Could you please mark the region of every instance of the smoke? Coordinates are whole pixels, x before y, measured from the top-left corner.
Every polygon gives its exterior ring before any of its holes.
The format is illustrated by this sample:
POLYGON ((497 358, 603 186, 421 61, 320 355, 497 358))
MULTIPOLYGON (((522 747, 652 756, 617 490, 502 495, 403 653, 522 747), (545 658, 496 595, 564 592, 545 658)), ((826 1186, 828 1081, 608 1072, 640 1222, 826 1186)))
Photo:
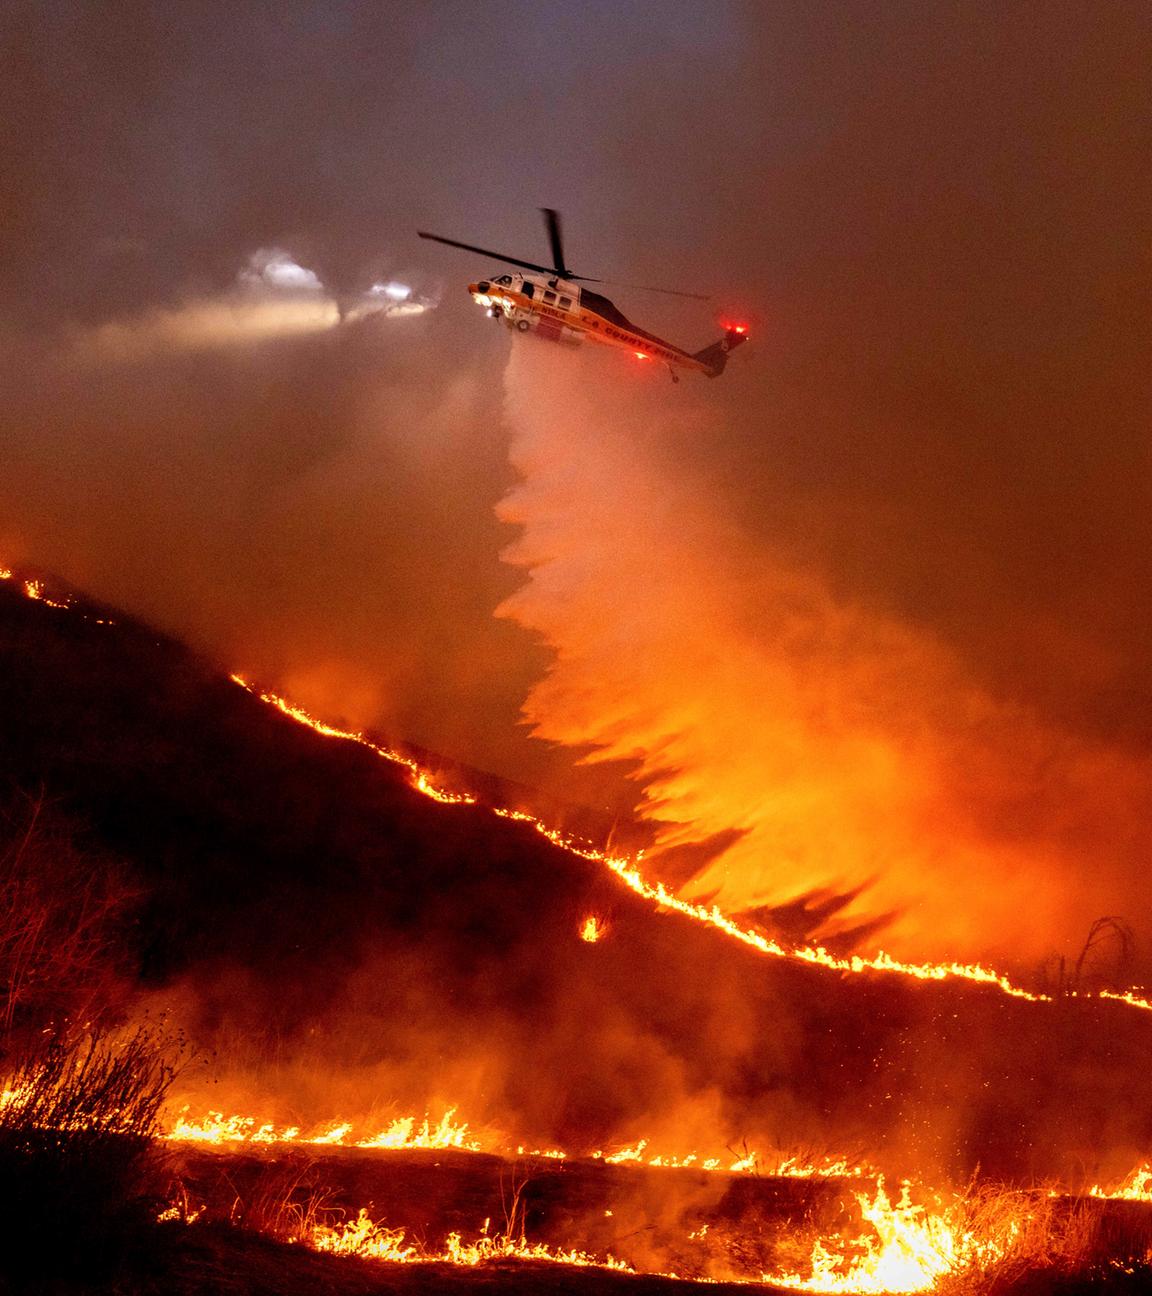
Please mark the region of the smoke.
POLYGON ((396 281, 378 281, 360 293, 339 295, 326 288, 318 276, 280 249, 272 248, 253 252, 229 288, 214 295, 189 298, 177 306, 154 308, 98 324, 68 329, 64 343, 74 361, 93 366, 146 362, 153 357, 256 344, 323 332, 343 322, 410 318, 434 308, 437 302, 396 281))
POLYGON ((500 516, 522 530, 505 555, 527 578, 499 611, 542 638, 553 654, 547 673, 529 692, 523 711, 535 737, 583 752, 586 762, 625 761, 640 787, 640 812, 657 825, 653 863, 694 899, 716 898, 727 909, 784 908, 818 938, 874 923, 889 947, 936 957, 990 953, 1030 958, 1077 941, 1097 914, 1123 906, 1127 887, 1147 847, 1152 767, 1128 753, 1075 739, 1022 706, 999 700, 973 678, 956 652, 931 632, 832 592, 820 575, 730 516, 692 449, 722 441, 725 429, 707 388, 673 388, 661 374, 612 372, 598 355, 581 359, 528 343, 515 347, 506 378, 513 461, 523 480, 503 501, 500 516))
MULTIPOLYGON (((662 823, 662 870, 734 905, 770 904, 790 930, 834 932, 897 915, 884 939, 1067 945, 1101 912, 1141 913, 1150 691, 1146 210, 1143 109, 1147 6, 1116 5, 1107 20, 981 2, 947 13, 900 0, 864 21, 853 6, 531 4, 510 0, 477 18, 468 5, 294 1, 283 10, 236 13, 223 41, 215 6, 14 5, 4 21, 8 101, 0 128, 8 169, 0 228, 0 559, 43 565, 312 707, 614 812, 622 800, 616 761, 571 768, 570 751, 626 754, 662 823), (490 616, 519 579, 496 558, 508 534, 491 513, 509 483, 498 389, 506 339, 477 319, 460 290, 479 265, 414 238, 423 227, 534 259, 544 254, 536 207, 562 208, 572 263, 588 274, 708 292, 759 311, 762 326, 720 383, 672 386, 643 368, 617 390, 613 357, 563 358, 516 430, 520 457, 571 419, 571 455, 603 517, 581 585, 563 527, 535 507, 526 546, 555 542, 577 634, 539 600, 561 573, 541 565, 512 619, 490 616), (514 720, 553 650, 593 657, 592 636, 617 682, 579 700, 565 656, 529 702, 537 743, 514 720), (446 306, 422 316, 355 318, 393 283, 446 306), (949 878, 959 897, 936 926, 949 878), (524 74, 498 75, 513 50, 524 74)), ((657 333, 703 345, 701 310, 625 293, 619 305, 657 333)))

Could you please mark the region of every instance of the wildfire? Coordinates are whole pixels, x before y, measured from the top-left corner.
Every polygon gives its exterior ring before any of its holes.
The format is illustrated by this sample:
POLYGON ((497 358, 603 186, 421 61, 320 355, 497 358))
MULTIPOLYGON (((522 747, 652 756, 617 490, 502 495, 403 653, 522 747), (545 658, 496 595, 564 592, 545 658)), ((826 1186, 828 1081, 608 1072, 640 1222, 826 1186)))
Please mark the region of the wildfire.
POLYGON ((977 1266, 984 1267, 1004 1258, 1020 1231, 1020 1222, 1012 1218, 992 1235, 978 1233, 963 1226, 959 1219, 958 1203, 951 1208, 938 1205, 934 1211, 912 1203, 909 1184, 904 1185, 897 1203, 892 1204, 881 1178, 872 1197, 861 1193, 855 1194, 861 1217, 869 1229, 846 1245, 840 1238, 815 1242, 811 1257, 811 1275, 787 1273, 763 1276, 767 1282, 797 1290, 824 1293, 913 1293, 931 1290, 946 1275, 977 1266))
POLYGON ((1145 1011, 1152 1011, 1152 1000, 1139 996, 1131 990, 1120 992, 1101 990, 1098 995, 1100 999, 1120 1002, 1145 1011))
MULTIPOLYGON (((24 593, 29 599, 42 602, 47 606, 59 609, 67 609, 70 605, 67 600, 54 599, 46 594, 41 580, 31 579, 23 583, 24 593)), ((10 572, 6 580, 11 578, 10 572)))
MULTIPOLYGON (((968 1291, 972 1278, 981 1283, 1002 1262, 1036 1253, 1037 1238, 1028 1231, 1037 1218, 1021 1194, 1006 1192, 992 1196, 931 1198, 931 1206, 914 1203, 908 1182, 893 1202, 880 1178, 872 1194, 854 1193, 859 1232, 815 1240, 805 1272, 790 1270, 731 1280, 748 1285, 768 1284, 777 1289, 856 1296, 888 1296, 937 1290, 947 1278, 960 1278, 968 1291)), ((288 1240, 329 1254, 399 1264, 449 1264, 468 1268, 503 1262, 539 1262, 646 1274, 610 1253, 600 1257, 582 1249, 527 1240, 524 1200, 515 1192, 503 1233, 492 1233, 487 1219, 472 1242, 453 1231, 437 1246, 410 1239, 405 1229, 389 1227, 362 1208, 353 1217, 330 1225, 307 1211, 288 1240)), ((183 1188, 178 1198, 158 1216, 160 1221, 192 1224, 209 1213, 204 1205, 194 1205, 183 1188)), ((1063 1254, 1059 1237, 1044 1233, 1043 1253, 1063 1254)), ((687 1240, 707 1245, 710 1226, 706 1223, 688 1233, 687 1240)), ((716 1279, 699 1275, 688 1280, 710 1285, 716 1279)))
MULTIPOLYGON (((500 817, 529 824, 547 840, 577 856, 606 865, 634 893, 664 909, 671 910, 715 928, 768 956, 803 962, 837 971, 855 973, 874 972, 893 973, 925 981, 960 979, 994 987, 1004 994, 1034 1002, 1052 1002, 1051 995, 1031 992, 1013 984, 1006 976, 979 964, 918 964, 898 960, 882 951, 872 956, 837 957, 822 947, 788 948, 754 930, 742 927, 717 907, 708 908, 685 901, 669 892, 663 883, 649 883, 635 866, 639 859, 614 856, 551 828, 527 812, 494 807, 491 812, 500 817)), ((446 804, 476 804, 476 797, 448 792, 436 786, 415 761, 366 737, 363 733, 334 727, 310 715, 307 711, 276 694, 258 689, 241 676, 234 673, 230 679, 270 706, 321 735, 355 742, 389 761, 409 769, 413 788, 446 804)), ((1106 996, 1152 1011, 1152 1004, 1131 994, 1124 996, 1114 994, 1106 996)), ((586 919, 582 935, 589 929, 586 919)))
POLYGON ((235 1143, 272 1144, 304 1144, 318 1146, 403 1150, 458 1149, 468 1151, 484 1151, 480 1141, 471 1135, 467 1124, 455 1122, 456 1108, 450 1108, 435 1122, 426 1114, 421 1121, 413 1116, 397 1118, 376 1134, 349 1142, 354 1124, 344 1121, 331 1122, 309 1135, 304 1135, 298 1126, 279 1127, 269 1122, 259 1122, 253 1117, 210 1112, 201 1120, 190 1120, 184 1107, 165 1137, 169 1140, 221 1145, 235 1143))
MULTIPOLYGON (((861 1222, 857 1237, 819 1238, 812 1246, 809 1271, 762 1274, 762 1281, 800 1291, 824 1293, 914 1293, 932 1290, 948 1275, 985 1269, 1009 1257, 1033 1216, 1019 1202, 993 1223, 974 1228, 961 1199, 915 1205, 907 1183, 894 1203, 875 1170, 840 1159, 809 1160, 787 1156, 770 1165, 750 1151, 725 1157, 654 1153, 647 1138, 615 1150, 591 1154, 604 1164, 805 1179, 816 1177, 875 1179, 875 1192, 853 1194, 861 1222)), ((744 928, 718 908, 688 903, 642 875, 637 858, 618 857, 556 830, 524 811, 490 808, 499 817, 527 824, 556 846, 607 867, 633 893, 660 908, 704 924, 762 954, 849 974, 886 973, 927 981, 964 980, 1034 1003, 1053 1002, 1053 996, 1029 991, 981 964, 916 964, 886 955, 838 957, 819 947, 787 948, 752 928, 744 928)), ((502 1233, 491 1234, 487 1221, 472 1242, 452 1232, 437 1249, 409 1239, 406 1232, 373 1220, 365 1209, 340 1225, 314 1224, 296 1240, 321 1251, 408 1264, 445 1263, 469 1267, 504 1261, 530 1261, 635 1272, 624 1260, 527 1241, 521 1206, 502 1233)), ((357 1137, 352 1121, 333 1121, 310 1130, 215 1111, 198 1120, 181 1111, 164 1138, 216 1146, 288 1144, 382 1150, 509 1151, 497 1136, 480 1136, 449 1107, 438 1117, 399 1116, 377 1132, 357 1137)), ((408 771, 412 788, 444 805, 475 805, 477 797, 443 788, 416 761, 357 732, 329 725, 276 694, 260 691, 235 674, 233 681, 289 718, 324 736, 354 742, 408 771)), ((1088 1193, 1093 1198, 1152 1203, 1152 1163, 1145 1162, 1111 1190, 1095 1184, 1088 1193)), ((0 567, 0 581, 14 582, 26 598, 54 608, 69 609, 70 602, 50 597, 40 579, 17 580, 11 568, 0 567)), ((1134 990, 1078 995, 1152 1012, 1152 1000, 1134 990)), ((206 1212, 185 1199, 161 1212, 158 1219, 193 1224, 206 1212)), ((609 927, 599 915, 589 913, 578 928, 581 939, 591 944, 603 939, 609 927)), ((515 1155, 565 1160, 570 1154, 560 1149, 530 1150, 518 1143, 515 1155)), ((17 1090, 0 1089, 0 1111, 18 1099, 17 1090)), ((706 1224, 688 1236, 702 1240, 709 1230, 706 1224)))
POLYGON ((1094 1185, 1090 1190, 1089 1196, 1106 1199, 1152 1202, 1152 1163, 1146 1163, 1134 1170, 1118 1187, 1106 1191, 1098 1185, 1094 1185))
POLYGON ((430 1250, 408 1241, 404 1230, 388 1228, 371 1220, 366 1210, 362 1208, 355 1219, 337 1226, 317 1225, 305 1240, 317 1250, 396 1263, 446 1263, 471 1267, 507 1260, 547 1262, 571 1266, 594 1267, 635 1273, 631 1266, 610 1256, 600 1259, 580 1250, 555 1249, 543 1243, 529 1243, 522 1229, 509 1228, 504 1234, 489 1235, 487 1221, 476 1241, 465 1242, 459 1233, 449 1234, 440 1250, 430 1250))
POLYGON ((418 1127, 412 1117, 395 1120, 389 1127, 375 1138, 356 1144, 361 1147, 423 1149, 451 1149, 481 1150, 481 1143, 468 1137, 468 1124, 456 1125, 453 1120, 457 1110, 453 1108, 448 1110, 436 1124, 430 1124, 426 1116, 418 1127))
POLYGON ((408 769, 411 777, 411 786, 420 793, 442 804, 455 805, 474 805, 477 799, 469 794, 451 792, 436 785, 428 773, 419 766, 417 762, 397 751, 374 742, 361 732, 341 729, 318 720, 302 708, 273 693, 260 691, 237 673, 229 677, 235 683, 291 719, 324 736, 350 741, 366 748, 384 760, 408 769))
MULTIPOLYGON (((382 1132, 363 1137, 353 1137, 354 1124, 347 1121, 328 1122, 307 1133, 297 1126, 278 1126, 251 1116, 210 1112, 201 1119, 191 1119, 185 1106, 164 1136, 167 1140, 221 1146, 240 1143, 263 1145, 284 1144, 382 1150, 453 1150, 555 1160, 579 1159, 559 1148, 534 1148, 493 1135, 482 1137, 457 1117, 457 1108, 451 1107, 437 1120, 408 1116, 395 1119, 382 1132)), ((633 1165, 659 1169, 691 1169, 728 1174, 758 1174, 766 1177, 847 1179, 876 1178, 875 1169, 834 1156, 812 1161, 793 1155, 780 1155, 776 1161, 762 1162, 757 1152, 745 1149, 742 1155, 702 1156, 694 1151, 683 1155, 651 1151, 648 1138, 643 1138, 614 1152, 594 1151, 589 1158, 613 1165, 633 1165)))
POLYGON ((523 1145, 516 1145, 516 1155, 520 1157, 539 1158, 557 1160, 568 1160, 568 1153, 558 1149, 529 1149, 523 1145))
MULTIPOLYGON (((527 812, 499 807, 487 807, 496 816, 529 825, 551 843, 576 856, 605 865, 629 890, 655 905, 711 927, 765 955, 850 974, 879 973, 893 974, 926 982, 960 980, 987 986, 1005 995, 1035 1003, 1054 1003, 1054 996, 1019 987, 1005 975, 980 964, 948 963, 917 963, 896 959, 882 950, 873 955, 835 956, 820 945, 789 948, 753 929, 743 927, 716 906, 707 907, 686 901, 668 891, 662 882, 650 883, 639 870, 642 852, 634 858, 616 856, 551 827, 527 812)), ((406 767, 411 773, 413 788, 446 804, 477 804, 474 796, 448 792, 435 786, 416 762, 367 738, 364 733, 334 728, 274 693, 261 691, 239 675, 231 675, 233 681, 285 715, 323 735, 353 741, 389 761, 406 767)), ((1105 991, 1080 997, 1116 1002, 1144 1011, 1152 1011, 1152 1001, 1131 990, 1123 992, 1105 991)), ((589 941, 588 928, 590 917, 581 929, 582 938, 589 941)))

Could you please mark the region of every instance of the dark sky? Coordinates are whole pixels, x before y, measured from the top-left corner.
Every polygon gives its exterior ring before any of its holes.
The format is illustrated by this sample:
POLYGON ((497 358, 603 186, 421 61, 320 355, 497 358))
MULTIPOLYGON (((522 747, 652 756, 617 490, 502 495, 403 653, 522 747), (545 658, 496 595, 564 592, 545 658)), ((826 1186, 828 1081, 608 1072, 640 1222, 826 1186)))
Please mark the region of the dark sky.
MULTIPOLYGON (((491 613, 524 579, 499 557, 516 532, 493 511, 515 480, 504 408, 509 344, 462 292, 482 263, 415 239, 419 227, 534 257, 544 252, 538 206, 564 211, 570 262, 590 274, 705 291, 754 320, 755 338, 721 382, 680 385, 689 426, 654 440, 640 411, 618 433, 644 442, 635 490, 653 524, 629 541, 659 556, 686 533, 658 510, 671 499, 701 500, 699 570, 730 527, 724 624, 771 664, 808 669, 773 627, 790 581, 861 630, 829 632, 830 612, 804 621, 837 701, 831 730, 873 731, 918 770, 928 747, 950 753, 933 772, 982 833, 1027 856, 1029 885, 1049 867, 1052 801, 1120 802, 1075 819, 1059 842, 1057 876, 1103 872, 1109 885, 1069 902, 1086 924, 1105 908, 1141 911, 1152 733, 1152 515, 1147 432, 1150 261, 1147 74, 1152 15, 1145 3, 839 2, 537 0, 446 3, 126 3, 9 3, 2 26, 0 241, 0 558, 47 566, 313 703, 504 773, 556 781, 568 766, 516 728, 519 708, 570 630, 528 610, 519 624, 491 613), (425 314, 276 337, 235 321, 236 274, 260 248, 283 248, 342 296, 395 276, 440 305, 425 314), (908 715, 891 724, 900 689, 844 663, 885 659, 898 632, 925 672, 908 715), (182 324, 215 304, 224 312, 207 331, 182 324)), ((579 446, 584 419, 624 406, 641 375, 618 356, 574 359, 593 404, 555 404, 535 375, 536 406, 579 446)), ((709 308, 620 290, 615 299, 636 319, 695 349, 715 335, 709 308)), ((805 685, 789 726, 817 765, 824 739, 805 685)), ((659 732, 710 723, 664 690, 659 732)), ((603 718, 551 730, 607 744, 603 718)), ((633 733, 621 746, 656 769, 662 758, 633 733)), ((644 565, 614 578, 650 590, 644 565)), ((622 584, 603 602, 624 625, 622 584)), ((748 732, 778 732, 753 707, 748 732)), ((1080 920, 1052 922, 1066 942, 1080 920)))

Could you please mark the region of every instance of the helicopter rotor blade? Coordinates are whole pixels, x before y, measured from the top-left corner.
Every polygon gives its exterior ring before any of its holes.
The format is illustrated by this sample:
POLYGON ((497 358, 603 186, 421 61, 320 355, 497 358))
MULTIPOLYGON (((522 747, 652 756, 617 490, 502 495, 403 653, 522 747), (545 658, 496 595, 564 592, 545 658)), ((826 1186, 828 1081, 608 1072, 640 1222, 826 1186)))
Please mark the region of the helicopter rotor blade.
POLYGON ((572 277, 566 267, 563 249, 560 214, 557 210, 548 208, 540 208, 544 216, 549 239, 551 253, 558 272, 562 277, 568 278, 572 277))
POLYGON ((566 279, 573 282, 606 283, 621 287, 682 297, 698 300, 710 300, 709 295, 646 285, 631 284, 574 274, 564 265, 562 238, 559 213, 552 209, 541 209, 545 216, 549 235, 551 250, 557 263, 551 266, 530 262, 488 249, 424 231, 418 231, 418 237, 463 250, 479 254, 507 264, 566 279))
POLYGON ((511 257, 494 251, 447 238, 430 233, 417 231, 420 238, 438 242, 443 244, 483 255, 505 263, 551 275, 558 274, 564 275, 563 271, 556 267, 546 266, 511 257))
POLYGON ((697 300, 706 301, 711 299, 710 294, 701 294, 679 290, 674 290, 661 287, 623 283, 619 281, 593 281, 608 283, 612 286, 676 296, 697 300))

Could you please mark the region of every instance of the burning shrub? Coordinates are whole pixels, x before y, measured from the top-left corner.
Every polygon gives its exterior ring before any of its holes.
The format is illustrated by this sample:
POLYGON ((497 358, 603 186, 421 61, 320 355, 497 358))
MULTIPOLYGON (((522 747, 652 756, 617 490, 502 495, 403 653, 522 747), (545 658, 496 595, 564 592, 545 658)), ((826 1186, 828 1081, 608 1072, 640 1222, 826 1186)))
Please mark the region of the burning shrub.
POLYGON ((151 1227, 157 1215, 155 1185, 157 1117, 175 1072, 165 1058, 166 1040, 145 1026, 119 1038, 99 1031, 73 1039, 61 1031, 49 1037, 44 1051, 10 1077, 0 1105, 0 1198, 7 1204, 0 1216, 0 1262, 13 1280, 74 1272, 89 1278, 114 1268, 140 1232, 151 1227))

